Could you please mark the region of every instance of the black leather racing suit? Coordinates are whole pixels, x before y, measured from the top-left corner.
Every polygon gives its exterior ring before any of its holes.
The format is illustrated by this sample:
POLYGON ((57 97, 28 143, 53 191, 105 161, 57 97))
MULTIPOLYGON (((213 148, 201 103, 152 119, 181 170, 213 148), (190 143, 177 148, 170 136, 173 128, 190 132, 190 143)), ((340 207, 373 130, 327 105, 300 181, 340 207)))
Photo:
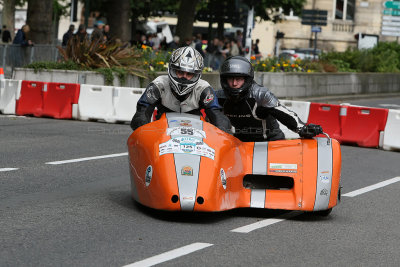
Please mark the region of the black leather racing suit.
POLYGON ((253 82, 246 97, 243 98, 237 102, 231 100, 226 97, 223 90, 218 90, 216 93, 220 104, 223 108, 224 113, 230 120, 232 125, 235 129, 234 136, 245 142, 256 141, 269 141, 285 139, 285 135, 279 127, 278 120, 292 131, 297 132, 299 128, 305 125, 293 111, 288 110, 285 106, 281 105, 278 99, 266 88, 259 85, 253 81, 253 82))
POLYGON ((215 92, 209 84, 208 82, 200 79, 194 88, 192 92, 188 94, 185 98, 179 99, 172 93, 169 82, 169 78, 166 74, 158 77, 149 84, 137 104, 136 112, 131 121, 131 127, 134 131, 139 127, 150 122, 152 117, 153 111, 157 106, 157 112, 156 119, 159 119, 163 113, 170 112, 183 112, 197 115, 201 115, 200 109, 203 109, 209 121, 217 127, 226 132, 231 132, 231 124, 229 120, 221 111, 221 107, 218 102, 215 92))

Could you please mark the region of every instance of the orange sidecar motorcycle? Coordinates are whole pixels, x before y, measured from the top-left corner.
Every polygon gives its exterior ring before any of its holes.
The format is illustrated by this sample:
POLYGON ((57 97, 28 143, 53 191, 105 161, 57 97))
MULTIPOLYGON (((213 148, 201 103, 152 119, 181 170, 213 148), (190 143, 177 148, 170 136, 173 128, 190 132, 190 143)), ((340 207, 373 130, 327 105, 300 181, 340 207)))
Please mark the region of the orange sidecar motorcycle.
POLYGON ((240 208, 256 208, 313 211, 329 214, 333 207, 337 205, 340 199, 341 152, 339 143, 333 139, 323 137, 265 142, 243 142, 219 129, 197 116, 183 113, 166 113, 161 119, 140 127, 129 136, 128 143, 132 197, 141 204, 155 209, 177 211, 212 212, 240 208))

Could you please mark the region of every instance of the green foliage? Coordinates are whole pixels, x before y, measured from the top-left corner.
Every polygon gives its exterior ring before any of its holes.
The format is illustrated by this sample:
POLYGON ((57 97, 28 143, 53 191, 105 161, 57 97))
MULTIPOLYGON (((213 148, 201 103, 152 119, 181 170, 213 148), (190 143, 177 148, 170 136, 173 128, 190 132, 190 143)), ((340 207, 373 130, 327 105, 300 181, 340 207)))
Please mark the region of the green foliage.
MULTIPOLYGON (((140 77, 147 78, 146 72, 147 72, 146 66, 143 65, 142 52, 134 47, 129 47, 123 44, 111 42, 103 43, 96 41, 90 41, 86 40, 80 41, 78 37, 74 36, 67 44, 66 48, 58 47, 59 51, 63 57, 64 61, 71 61, 83 68, 93 69, 95 70, 105 68, 116 71, 115 70, 123 68, 126 72, 140 77)), ((122 71, 117 71, 121 77, 127 74, 121 75, 122 71)))
POLYGON ((252 61, 253 66, 255 71, 266 72, 319 72, 323 70, 322 65, 317 62, 306 60, 302 60, 298 59, 294 61, 285 60, 281 59, 280 60, 275 57, 267 58, 263 60, 259 61, 252 61))
POLYGON ((75 63, 76 62, 68 61, 64 61, 62 62, 34 62, 23 67, 28 68, 32 68, 36 72, 49 69, 66 70, 89 70, 89 69, 75 63))
POLYGON ((361 50, 355 49, 349 49, 344 52, 331 52, 321 55, 321 62, 332 64, 336 67, 339 72, 400 72, 400 45, 395 42, 380 42, 378 45, 371 49, 365 49, 361 50))

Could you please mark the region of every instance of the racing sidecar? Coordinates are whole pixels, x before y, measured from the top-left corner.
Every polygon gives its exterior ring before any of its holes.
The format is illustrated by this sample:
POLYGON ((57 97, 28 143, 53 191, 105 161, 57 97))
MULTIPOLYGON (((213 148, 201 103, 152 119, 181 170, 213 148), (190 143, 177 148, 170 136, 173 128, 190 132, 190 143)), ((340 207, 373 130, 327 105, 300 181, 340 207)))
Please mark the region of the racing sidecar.
POLYGON ((340 145, 336 140, 324 137, 264 142, 242 142, 233 136, 222 131, 198 116, 182 113, 166 113, 158 120, 138 128, 131 135, 128 140, 129 159, 132 197, 141 204, 156 209, 176 211, 186 211, 203 212, 220 211, 238 208, 257 208, 329 212, 340 201, 340 188, 341 156, 340 145))

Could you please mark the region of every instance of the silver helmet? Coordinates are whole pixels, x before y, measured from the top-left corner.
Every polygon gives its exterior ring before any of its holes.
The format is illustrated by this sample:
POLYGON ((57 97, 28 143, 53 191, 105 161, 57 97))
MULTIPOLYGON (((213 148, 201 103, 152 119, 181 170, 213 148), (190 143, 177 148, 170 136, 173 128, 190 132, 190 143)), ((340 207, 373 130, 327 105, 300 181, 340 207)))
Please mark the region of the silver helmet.
POLYGON ((172 53, 169 63, 168 68, 168 75, 170 79, 172 89, 174 94, 178 96, 183 96, 189 94, 197 83, 201 76, 202 71, 204 67, 203 58, 200 53, 191 47, 189 46, 179 48, 172 53), (178 78, 176 72, 177 70, 187 72, 195 74, 190 80, 183 78, 178 78))

